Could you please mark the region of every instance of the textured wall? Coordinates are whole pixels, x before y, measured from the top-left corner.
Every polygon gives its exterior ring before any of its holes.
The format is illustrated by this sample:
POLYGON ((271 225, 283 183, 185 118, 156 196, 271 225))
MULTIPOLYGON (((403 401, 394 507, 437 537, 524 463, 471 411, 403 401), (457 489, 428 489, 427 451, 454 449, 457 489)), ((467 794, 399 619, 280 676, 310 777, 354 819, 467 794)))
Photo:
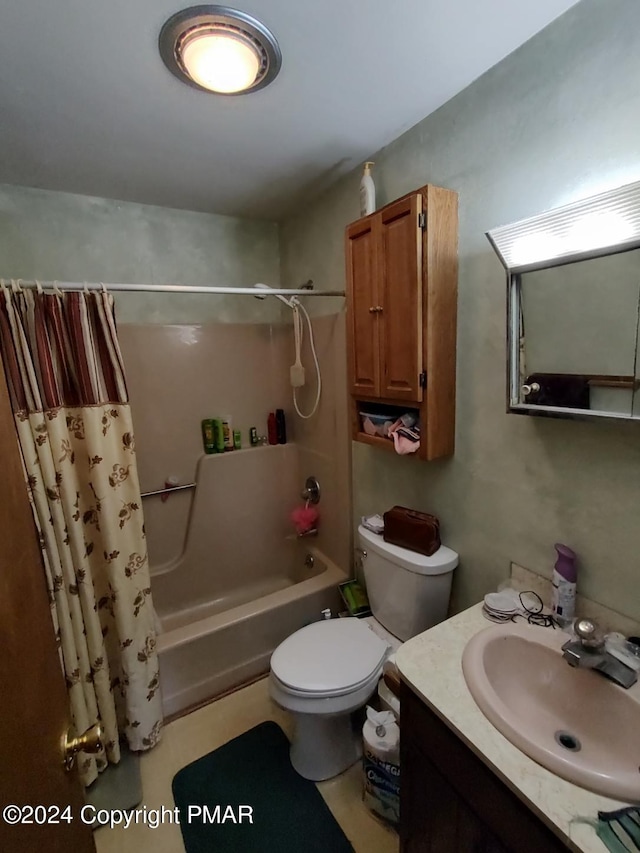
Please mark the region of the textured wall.
MULTIPOLYGON (((6 278, 143 283, 178 283, 194 285, 250 286, 257 281, 278 287, 280 278, 277 225, 272 223, 137 204, 63 193, 0 185, 0 275, 6 278)), ((119 322, 200 323, 210 319, 221 321, 269 321, 281 317, 278 300, 257 301, 250 297, 148 294, 135 293, 116 295, 119 322)))
MULTIPOLYGON (((359 444, 353 446, 353 480, 355 515, 382 510, 397 502, 431 510, 441 516, 445 541, 462 554, 454 591, 457 608, 473 603, 508 575, 511 560, 547 575, 551 572, 554 541, 565 541, 575 548, 583 559, 579 582, 583 594, 639 618, 640 598, 636 593, 640 548, 640 525, 637 519, 640 476, 640 425, 536 419, 505 414, 505 288, 503 270, 484 237, 485 230, 639 178, 638 141, 640 134, 640 6, 636 0, 585 0, 437 111, 372 158, 376 163, 374 172, 380 205, 429 181, 460 192, 460 254, 456 454, 452 459, 429 464, 402 458, 359 444)), ((282 226, 281 239, 283 278, 288 283, 310 275, 321 288, 344 284, 343 228, 358 215, 358 174, 354 173, 282 226)))

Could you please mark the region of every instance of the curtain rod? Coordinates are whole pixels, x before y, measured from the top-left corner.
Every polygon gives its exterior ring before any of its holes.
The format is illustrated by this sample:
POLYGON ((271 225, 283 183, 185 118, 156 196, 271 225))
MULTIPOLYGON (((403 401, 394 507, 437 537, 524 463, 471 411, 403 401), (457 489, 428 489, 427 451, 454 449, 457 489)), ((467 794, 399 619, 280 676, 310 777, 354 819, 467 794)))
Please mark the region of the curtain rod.
MULTIPOLYGON (((297 296, 305 296, 317 297, 322 296, 345 297, 345 290, 321 291, 315 291, 303 288, 294 289, 280 288, 258 289, 254 287, 236 287, 194 286, 175 284, 156 284, 94 283, 77 282, 29 281, 18 279, 19 286, 29 288, 36 288, 38 283, 45 289, 51 290, 55 287, 61 290, 99 290, 105 288, 109 291, 136 292, 196 293, 203 294, 250 295, 256 297, 261 297, 282 295, 286 297, 297 296)), ((9 286, 9 280, 4 279, 6 285, 9 286)))

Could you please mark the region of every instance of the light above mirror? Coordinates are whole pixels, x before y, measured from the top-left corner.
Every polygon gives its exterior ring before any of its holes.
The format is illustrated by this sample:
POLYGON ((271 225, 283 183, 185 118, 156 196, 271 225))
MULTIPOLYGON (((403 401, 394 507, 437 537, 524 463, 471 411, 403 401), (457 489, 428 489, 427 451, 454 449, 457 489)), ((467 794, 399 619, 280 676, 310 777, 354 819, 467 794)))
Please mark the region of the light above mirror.
POLYGON ((545 417, 598 418, 640 420, 640 182, 635 182, 488 232, 487 236, 507 271, 507 331, 508 373, 507 412, 545 417))
POLYGON ((275 78, 281 66, 281 53, 275 37, 260 21, 245 13, 228 7, 209 5, 192 7, 175 14, 163 26, 159 39, 159 50, 165 64, 174 75, 192 87, 217 94, 237 95, 262 89, 275 78))
POLYGON ((509 225, 490 230, 485 233, 506 269, 511 272, 520 272, 575 260, 590 258, 640 246, 640 181, 582 200, 509 225))

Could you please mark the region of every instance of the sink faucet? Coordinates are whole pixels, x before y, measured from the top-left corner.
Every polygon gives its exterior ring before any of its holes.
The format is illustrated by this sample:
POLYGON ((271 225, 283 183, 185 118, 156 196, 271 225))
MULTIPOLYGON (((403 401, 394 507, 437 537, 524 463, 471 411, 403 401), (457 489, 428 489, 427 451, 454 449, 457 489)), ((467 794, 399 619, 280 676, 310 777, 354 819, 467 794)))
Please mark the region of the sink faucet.
POLYGON ((619 661, 615 657, 605 650, 604 635, 595 622, 589 619, 578 619, 574 624, 573 629, 578 639, 567 641, 562 647, 563 658, 573 667, 593 669, 626 689, 632 686, 637 680, 637 675, 634 670, 619 661))

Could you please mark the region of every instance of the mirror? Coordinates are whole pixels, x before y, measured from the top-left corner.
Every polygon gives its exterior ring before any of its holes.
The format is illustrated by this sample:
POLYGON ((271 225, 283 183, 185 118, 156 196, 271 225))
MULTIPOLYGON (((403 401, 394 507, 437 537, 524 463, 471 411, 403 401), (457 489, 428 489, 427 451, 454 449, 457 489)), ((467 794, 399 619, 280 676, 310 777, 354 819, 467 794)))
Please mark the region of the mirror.
POLYGON ((638 182, 486 233, 507 271, 508 295, 508 412, 555 417, 582 417, 591 416, 640 420, 640 370, 638 354, 640 319, 640 182, 638 182))
POLYGON ((515 285, 519 307, 518 354, 518 385, 513 396, 519 404, 525 404, 603 412, 629 417, 633 416, 640 292, 640 249, 609 256, 527 272, 520 275, 515 285))

